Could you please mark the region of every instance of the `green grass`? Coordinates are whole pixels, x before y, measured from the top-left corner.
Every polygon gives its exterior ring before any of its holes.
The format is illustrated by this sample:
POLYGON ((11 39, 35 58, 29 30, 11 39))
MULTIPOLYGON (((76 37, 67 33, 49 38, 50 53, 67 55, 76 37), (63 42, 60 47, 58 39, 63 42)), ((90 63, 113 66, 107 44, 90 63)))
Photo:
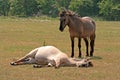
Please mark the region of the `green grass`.
MULTIPOLYGON (((0 80, 50 80, 119 80, 120 78, 120 51, 120 22, 117 22, 97 21, 97 27, 96 36, 97 34, 95 45, 95 49, 94 56, 92 60, 94 65, 94 67, 88 68, 66 67, 62 67, 58 69, 50 68, 42 68, 36 69, 31 66, 33 65, 10 66, 12 65, 9 64, 12 60, 20 58, 33 49, 40 46, 44 45, 44 41, 46 45, 53 45, 55 46, 70 56, 71 51, 69 35, 68 28, 66 28, 64 32, 60 32, 58 29, 59 25, 59 21, 55 20, 50 21, 45 21, 37 19, 0 19, 0 80)), ((85 55, 85 46, 83 40, 82 42, 82 53, 84 57, 85 55)), ((78 55, 77 40, 76 38, 75 53, 75 57, 79 56, 78 55)))

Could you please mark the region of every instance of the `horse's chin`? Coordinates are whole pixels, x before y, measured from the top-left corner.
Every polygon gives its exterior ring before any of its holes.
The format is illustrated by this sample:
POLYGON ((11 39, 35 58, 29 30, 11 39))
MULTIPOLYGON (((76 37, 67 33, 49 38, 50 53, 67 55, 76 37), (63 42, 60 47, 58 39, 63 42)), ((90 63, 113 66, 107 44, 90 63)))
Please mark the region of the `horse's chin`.
POLYGON ((60 30, 62 32, 65 30, 60 30))

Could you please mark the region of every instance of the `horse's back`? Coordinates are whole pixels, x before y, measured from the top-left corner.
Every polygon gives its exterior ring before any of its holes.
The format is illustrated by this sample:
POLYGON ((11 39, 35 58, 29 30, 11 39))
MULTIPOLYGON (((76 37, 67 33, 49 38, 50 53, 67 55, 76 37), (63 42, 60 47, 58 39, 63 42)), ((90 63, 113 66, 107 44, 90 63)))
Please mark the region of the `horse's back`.
POLYGON ((82 17, 82 20, 88 22, 92 23, 95 28, 96 26, 95 21, 90 17, 82 17))
POLYGON ((82 21, 84 25, 84 34, 88 35, 91 34, 95 34, 96 27, 95 22, 92 18, 88 17, 82 17, 82 21), (87 33, 89 34, 86 34, 87 33))

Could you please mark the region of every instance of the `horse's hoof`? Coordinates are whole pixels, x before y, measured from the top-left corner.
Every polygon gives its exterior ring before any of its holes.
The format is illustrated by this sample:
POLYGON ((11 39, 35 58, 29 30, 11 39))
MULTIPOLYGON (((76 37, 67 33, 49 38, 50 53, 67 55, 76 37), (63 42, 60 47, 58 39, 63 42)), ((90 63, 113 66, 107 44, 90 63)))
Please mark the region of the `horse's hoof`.
POLYGON ((86 57, 89 57, 89 54, 87 54, 86 57))
POLYGON ((90 53, 90 57, 93 57, 93 55, 94 54, 90 53))
POLYGON ((39 65, 36 65, 36 64, 32 66, 35 68, 41 68, 43 66, 39 65))
POLYGON ((86 64, 80 64, 82 65, 77 65, 77 67, 86 67, 86 64))
POLYGON ((18 65, 14 62, 11 62, 10 65, 14 65, 12 66, 18 65))
POLYGON ((59 67, 55 66, 55 69, 59 69, 59 67))
POLYGON ((88 62, 89 67, 93 67, 93 63, 92 62, 88 62))
POLYGON ((52 67, 53 66, 50 62, 47 66, 48 67, 52 67))
POLYGON ((80 56, 78 56, 78 58, 83 58, 80 56))

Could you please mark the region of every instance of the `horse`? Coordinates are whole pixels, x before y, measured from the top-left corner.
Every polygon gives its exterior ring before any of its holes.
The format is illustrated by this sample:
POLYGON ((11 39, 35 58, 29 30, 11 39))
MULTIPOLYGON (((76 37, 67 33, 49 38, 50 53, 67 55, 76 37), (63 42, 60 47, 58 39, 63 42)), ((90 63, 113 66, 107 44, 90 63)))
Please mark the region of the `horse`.
POLYGON ((87 58, 81 60, 70 58, 64 53, 57 48, 53 46, 41 46, 43 47, 36 48, 31 51, 23 57, 13 62, 10 62, 10 64, 15 66, 16 65, 30 64, 34 64, 34 66, 32 67, 36 68, 40 68, 45 66, 50 67, 55 66, 53 67, 58 68, 64 66, 70 66, 85 67, 89 67, 93 66, 92 62, 87 58))
POLYGON ((78 38, 78 44, 79 52, 79 56, 77 57, 81 57, 81 38, 83 38, 85 42, 86 48, 86 56, 90 56, 92 57, 93 55, 94 49, 94 45, 96 34, 95 36, 96 26, 95 22, 92 18, 88 17, 81 17, 74 12, 69 10, 64 10, 59 13, 60 19, 60 24, 59 29, 62 33, 64 29, 67 25, 69 28, 69 30, 71 42, 72 51, 71 53, 71 57, 74 57, 74 39, 75 37, 78 38), (88 39, 90 39, 90 48, 91 46, 90 51, 90 55, 89 55, 89 51, 88 49, 89 43, 88 39))

